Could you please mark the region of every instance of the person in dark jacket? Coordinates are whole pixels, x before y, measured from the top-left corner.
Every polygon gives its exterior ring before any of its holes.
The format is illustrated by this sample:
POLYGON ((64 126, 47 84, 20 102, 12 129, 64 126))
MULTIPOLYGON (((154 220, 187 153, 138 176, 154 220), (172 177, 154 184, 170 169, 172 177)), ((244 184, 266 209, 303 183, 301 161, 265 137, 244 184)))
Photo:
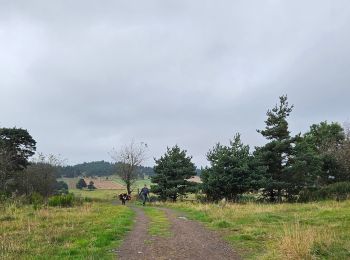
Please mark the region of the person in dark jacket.
POLYGON ((149 188, 148 190, 146 183, 142 189, 141 188, 140 194, 139 194, 142 199, 143 203, 143 205, 144 207, 149 194, 149 188))

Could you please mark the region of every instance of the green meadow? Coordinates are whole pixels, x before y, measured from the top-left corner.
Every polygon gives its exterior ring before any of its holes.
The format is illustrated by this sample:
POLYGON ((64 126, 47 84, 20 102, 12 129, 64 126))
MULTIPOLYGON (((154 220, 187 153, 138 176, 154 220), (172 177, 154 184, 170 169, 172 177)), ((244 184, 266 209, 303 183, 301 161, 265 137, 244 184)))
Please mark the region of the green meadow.
POLYGON ((18 206, 14 204, 1 205, 0 216, 0 259, 115 259, 115 250, 120 244, 126 232, 132 228, 134 212, 127 207, 113 205, 109 202, 92 202, 70 208, 60 208, 44 207, 35 211, 32 206, 18 206))
MULTIPOLYGON (((244 204, 222 203, 215 204, 211 203, 203 204, 192 202, 162 203, 155 203, 151 206, 141 207, 150 221, 148 228, 149 235, 169 236, 171 225, 164 212, 156 207, 168 207, 186 213, 188 217, 201 222, 209 228, 218 231, 238 252, 245 259, 350 259, 350 200, 341 202, 329 201, 300 204, 264 204, 250 203, 244 204)), ((0 216, 0 258, 15 259, 115 259, 116 255, 114 251, 119 246, 127 231, 132 228, 134 213, 129 207, 113 205, 112 200, 115 195, 116 190, 71 190, 75 195, 90 198, 94 202, 86 202, 82 205, 69 208, 58 208, 43 206, 36 210, 31 205, 18 205, 9 203, 1 205, 0 216)))

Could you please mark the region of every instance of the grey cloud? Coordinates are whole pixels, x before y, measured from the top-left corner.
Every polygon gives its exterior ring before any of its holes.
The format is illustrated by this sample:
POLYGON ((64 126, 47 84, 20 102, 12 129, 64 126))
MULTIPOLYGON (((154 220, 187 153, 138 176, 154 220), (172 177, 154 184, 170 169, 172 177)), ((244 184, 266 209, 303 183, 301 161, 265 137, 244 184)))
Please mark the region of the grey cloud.
POLYGON ((286 93, 295 107, 290 124, 294 133, 307 130, 310 124, 325 120, 342 122, 349 119, 349 95, 350 35, 348 31, 350 23, 350 4, 346 1, 232 1, 124 1, 0 1, 0 125, 5 126, 17 126, 27 128, 37 140, 39 150, 48 153, 60 153, 72 163, 90 160, 109 159, 108 151, 133 139, 149 142, 150 157, 162 155, 166 147, 177 143, 185 148, 192 154, 197 165, 206 165, 205 154, 217 141, 226 142, 237 131, 242 132, 244 141, 253 146, 264 142, 255 129, 264 127, 265 111, 276 103, 279 95, 286 93))

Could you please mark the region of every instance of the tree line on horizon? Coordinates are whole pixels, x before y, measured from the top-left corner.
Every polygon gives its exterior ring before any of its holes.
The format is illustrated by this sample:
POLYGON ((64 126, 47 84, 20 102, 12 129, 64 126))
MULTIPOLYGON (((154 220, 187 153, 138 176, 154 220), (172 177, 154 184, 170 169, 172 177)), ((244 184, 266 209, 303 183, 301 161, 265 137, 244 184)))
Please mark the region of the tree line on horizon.
POLYGON ((210 165, 201 170, 201 178, 203 183, 199 185, 188 181, 190 177, 198 175, 198 170, 186 150, 182 150, 178 145, 167 149, 166 153, 156 160, 153 168, 141 166, 145 156, 147 145, 143 143, 137 144, 133 142, 112 155, 113 163, 101 161, 80 164, 73 166, 63 166, 58 159, 53 156, 44 156, 40 154, 36 160, 29 160, 36 152, 36 142, 27 130, 18 128, 0 128, 0 195, 19 194, 29 195, 36 192, 45 197, 58 193, 67 191, 66 183, 55 180, 57 177, 98 176, 108 176, 117 172, 125 183, 129 194, 133 191, 132 186, 136 179, 141 178, 145 175, 151 176, 153 184, 151 190, 163 200, 169 199, 176 201, 178 197, 188 193, 200 191, 205 194, 205 199, 209 201, 217 201, 223 199, 231 201, 238 201, 241 196, 248 193, 257 194, 264 200, 272 202, 293 201, 304 201, 327 197, 327 192, 343 193, 350 194, 350 128, 348 123, 343 126, 335 122, 329 123, 325 121, 311 125, 309 130, 305 133, 292 136, 289 130, 288 118, 294 107, 288 104, 287 95, 279 97, 279 104, 266 112, 265 128, 256 131, 268 140, 265 145, 257 147, 253 150, 241 141, 241 136, 238 132, 227 145, 218 143, 206 154, 210 165))
MULTIPOLYGON (((86 162, 78 164, 73 165, 59 166, 57 170, 57 177, 64 177, 71 178, 84 176, 89 177, 104 177, 113 175, 117 173, 121 167, 121 162, 117 162, 115 163, 102 160, 100 161, 96 161, 86 162)), ((146 176, 151 176, 154 174, 153 167, 143 166, 141 165, 137 167, 137 178, 142 179, 146 176)))

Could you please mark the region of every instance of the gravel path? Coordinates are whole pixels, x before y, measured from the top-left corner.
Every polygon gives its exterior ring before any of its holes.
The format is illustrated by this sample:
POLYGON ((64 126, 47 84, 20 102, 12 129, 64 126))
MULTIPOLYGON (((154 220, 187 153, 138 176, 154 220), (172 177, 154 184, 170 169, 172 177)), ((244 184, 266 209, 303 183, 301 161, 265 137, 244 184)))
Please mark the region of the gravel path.
POLYGON ((196 260, 210 259, 208 260, 233 260, 240 259, 238 255, 218 234, 203 227, 200 223, 189 220, 180 214, 169 209, 163 209, 168 217, 171 224, 171 229, 172 235, 169 237, 162 237, 152 236, 148 234, 147 229, 149 221, 141 208, 133 208, 136 212, 136 222, 133 230, 128 235, 121 246, 118 251, 118 259, 125 260, 137 260, 141 259, 146 260, 152 259, 163 260, 187 259, 196 260))

